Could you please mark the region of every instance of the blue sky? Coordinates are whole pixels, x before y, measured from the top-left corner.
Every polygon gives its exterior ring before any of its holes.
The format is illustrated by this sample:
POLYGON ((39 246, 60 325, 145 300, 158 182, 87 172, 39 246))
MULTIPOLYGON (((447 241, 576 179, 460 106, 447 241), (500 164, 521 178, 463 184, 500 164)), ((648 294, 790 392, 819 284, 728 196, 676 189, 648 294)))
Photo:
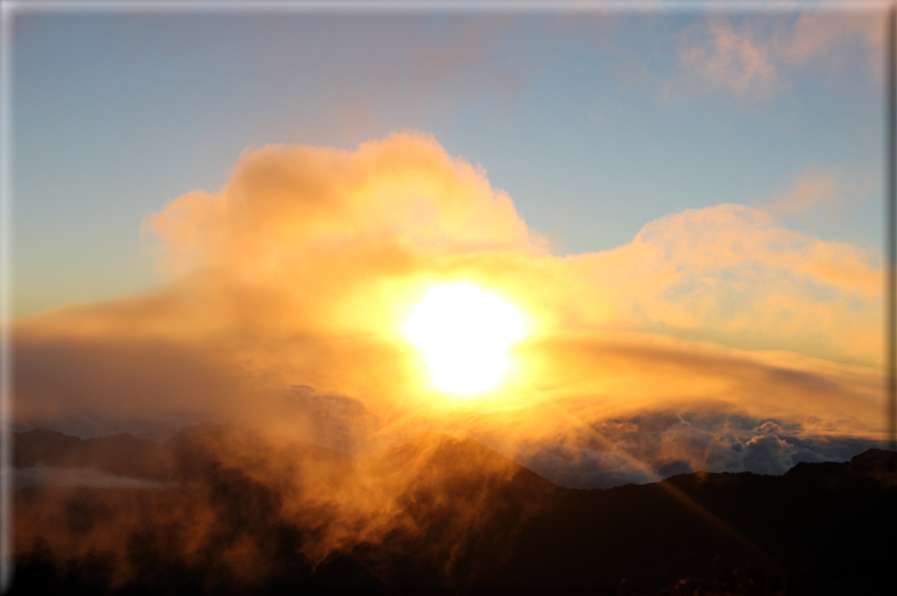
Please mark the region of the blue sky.
POLYGON ((176 197, 194 189, 219 190, 245 149, 275 143, 353 148, 405 128, 431 133, 448 153, 485 167, 492 186, 506 191, 531 229, 548 237, 555 255, 602 251, 626 244, 650 221, 680 211, 732 202, 757 207, 772 204, 804 179, 828 179, 832 190, 806 208, 772 211, 787 228, 876 248, 882 246, 883 109, 876 13, 862 13, 851 20, 829 15, 810 22, 810 32, 828 41, 819 49, 802 37, 804 12, 715 14, 691 11, 571 15, 420 13, 393 14, 199 13, 31 12, 26 5, 15 16, 13 99, 14 314, 21 316, 70 302, 110 298, 160 286, 148 240, 140 234, 142 220, 176 197))

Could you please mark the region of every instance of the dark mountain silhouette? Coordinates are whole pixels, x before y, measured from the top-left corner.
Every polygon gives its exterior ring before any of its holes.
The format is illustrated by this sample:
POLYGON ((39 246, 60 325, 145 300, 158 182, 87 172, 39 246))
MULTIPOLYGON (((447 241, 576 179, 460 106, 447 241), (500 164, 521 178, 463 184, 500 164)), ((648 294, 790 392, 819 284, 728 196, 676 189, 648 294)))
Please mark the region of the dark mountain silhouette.
POLYGON ((159 489, 65 487, 21 488, 16 491, 16 576, 13 593, 79 593, 154 594, 158 593, 463 594, 528 593, 653 594, 888 594, 895 584, 890 573, 895 553, 897 482, 892 451, 870 450, 846 463, 800 464, 782 476, 695 473, 680 475, 655 484, 590 490, 561 488, 469 438, 426 433, 401 446, 367 458, 354 458, 309 443, 276 441, 237 427, 206 425, 186 429, 162 444, 122 435, 82 440, 49 431, 16 434, 17 465, 91 467, 110 473, 166 480, 159 489))
POLYGON ((158 479, 166 476, 169 467, 164 450, 159 443, 140 439, 126 433, 94 438, 82 439, 47 429, 40 429, 14 434, 16 467, 43 466, 81 468, 89 468, 117 475, 158 479))
POLYGON ((231 425, 202 424, 183 429, 161 445, 166 456, 169 476, 184 481, 199 480, 224 469, 251 469, 257 472, 265 471, 285 477, 296 477, 302 473, 316 472, 342 475, 347 473, 352 460, 350 456, 310 443, 299 441, 287 441, 273 442, 247 429, 231 425))

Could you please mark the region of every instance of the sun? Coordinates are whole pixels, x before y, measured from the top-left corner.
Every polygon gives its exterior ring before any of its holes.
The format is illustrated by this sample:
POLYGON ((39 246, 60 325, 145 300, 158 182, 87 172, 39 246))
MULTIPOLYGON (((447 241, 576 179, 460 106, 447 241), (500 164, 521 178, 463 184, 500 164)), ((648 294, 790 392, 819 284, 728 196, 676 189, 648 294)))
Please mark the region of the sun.
POLYGON ((504 299, 469 282, 434 285, 403 321, 402 330, 411 343, 421 351, 426 362, 432 384, 436 389, 459 396, 470 396, 496 389, 512 364, 508 348, 523 337, 527 323, 521 311, 504 299))

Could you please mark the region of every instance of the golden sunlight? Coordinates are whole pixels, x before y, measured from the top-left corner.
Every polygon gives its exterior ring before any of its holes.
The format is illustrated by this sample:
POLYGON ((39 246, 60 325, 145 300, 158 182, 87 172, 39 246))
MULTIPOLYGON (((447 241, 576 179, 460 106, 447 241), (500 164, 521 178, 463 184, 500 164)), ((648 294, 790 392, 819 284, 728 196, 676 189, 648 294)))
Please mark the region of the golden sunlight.
POLYGON ((434 387, 447 393, 465 396, 483 393, 497 387, 510 367, 511 359, 506 349, 523 337, 525 326, 524 316, 516 307, 497 295, 468 282, 433 286, 402 323, 402 329, 407 338, 422 352, 434 387))

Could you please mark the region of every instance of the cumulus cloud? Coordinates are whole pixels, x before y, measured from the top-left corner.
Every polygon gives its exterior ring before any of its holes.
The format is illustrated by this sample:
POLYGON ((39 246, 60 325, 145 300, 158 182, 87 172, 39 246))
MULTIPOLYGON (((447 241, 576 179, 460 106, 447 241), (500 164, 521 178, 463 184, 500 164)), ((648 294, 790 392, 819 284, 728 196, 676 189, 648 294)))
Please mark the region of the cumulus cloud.
MULTIPOLYGON (((21 429, 42 425, 84 435, 129 431, 158 437, 194 421, 234 422, 354 453, 396 444, 426 429, 469 434, 515 458, 547 463, 574 453, 587 469, 614 470, 640 478, 722 464, 736 449, 680 423, 665 427, 653 444, 642 430, 628 438, 610 431, 612 421, 664 410, 680 417, 696 410, 795 425, 794 440, 843 434, 874 439, 879 431, 881 283, 878 256, 854 245, 825 241, 784 228, 765 211, 731 204, 682 211, 648 223, 630 243, 606 252, 555 257, 544 239, 530 232, 507 194, 491 186, 483 168, 447 154, 434 138, 411 130, 360 145, 355 152, 308 146, 269 146, 246 151, 222 190, 187 192, 147 218, 143 231, 154 240, 166 287, 149 295, 56 309, 16 322, 16 420, 21 429), (401 321, 433 282, 473 280, 514 303, 531 318, 531 335, 513 349, 517 364, 498 392, 457 402, 431 389, 417 352, 400 333, 401 321)), ((733 460, 746 469, 774 470, 799 456, 781 433, 758 432, 737 439, 743 453, 733 460)))
POLYGON ((681 211, 647 224, 631 243, 608 252, 574 256, 565 263, 575 280, 587 280, 582 289, 590 299, 579 303, 576 309, 577 326, 590 325, 677 333, 681 336, 755 348, 786 348, 813 355, 872 363, 880 361, 881 291, 880 254, 848 243, 826 241, 784 228, 764 211, 740 205, 726 204, 713 207, 681 211))

